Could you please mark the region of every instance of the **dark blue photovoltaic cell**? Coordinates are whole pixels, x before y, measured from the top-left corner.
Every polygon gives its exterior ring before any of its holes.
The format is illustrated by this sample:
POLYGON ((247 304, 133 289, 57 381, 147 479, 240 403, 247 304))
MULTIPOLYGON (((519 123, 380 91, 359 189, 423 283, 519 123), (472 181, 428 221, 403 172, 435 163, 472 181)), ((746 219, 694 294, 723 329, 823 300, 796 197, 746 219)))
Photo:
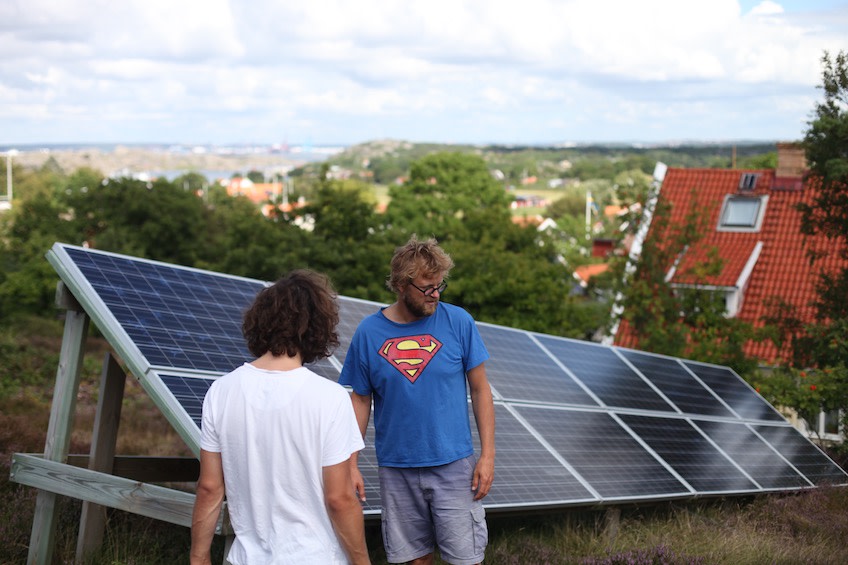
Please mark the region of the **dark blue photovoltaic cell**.
POLYGON ((190 377, 166 374, 161 374, 160 377, 162 381, 185 410, 197 426, 201 428, 202 407, 203 401, 207 391, 215 379, 213 378, 190 377))
MULTIPOLYGON (((506 505, 520 501, 530 505, 565 503, 572 503, 580 501, 592 501, 596 498, 558 461, 550 451, 546 448, 502 405, 496 405, 496 442, 495 481, 485 503, 492 505, 506 505)), ((480 454, 480 443, 469 404, 472 432, 476 455, 480 454)))
POLYGON ((650 355, 631 350, 619 349, 617 350, 661 391, 670 400, 684 413, 700 414, 712 416, 733 417, 732 413, 712 394, 683 367, 677 359, 650 355))
POLYGON ((650 454, 608 414, 601 412, 588 412, 524 406, 515 406, 516 410, 576 471, 604 499, 621 498, 648 498, 661 495, 670 496, 692 494, 689 490, 655 458, 650 454))
POLYGON ((685 420, 680 419, 622 414, 620 418, 698 492, 720 493, 758 490, 757 486, 748 478, 694 428, 685 420))
POLYGON ((80 249, 68 248, 67 252, 120 324, 151 365, 208 371, 228 372, 251 357, 245 346, 240 324, 242 313, 263 286, 262 282, 238 279, 99 253, 91 253, 80 249))
POLYGON ((612 348, 590 343, 538 335, 539 341, 564 365, 609 407, 635 408, 645 410, 673 411, 672 407, 664 400, 641 378, 616 355, 612 348))
POLYGON ((848 475, 818 448, 793 428, 786 426, 753 425, 753 429, 778 451, 796 468, 814 484, 818 486, 827 484, 838 485, 848 484, 848 475))
POLYGON ((339 310, 340 322, 337 330, 339 335, 340 344, 333 355, 343 364, 344 359, 351 342, 356 329, 361 321, 366 317, 378 311, 383 305, 376 303, 357 300, 343 297, 339 297, 339 310))
POLYGON ((735 461, 764 489, 790 489, 811 486, 801 475, 745 424, 713 421, 694 421, 695 425, 708 435, 717 445, 735 461))
POLYGON ((708 365, 686 361, 685 365, 691 370, 702 380, 742 418, 747 419, 783 422, 786 420, 760 396, 754 390, 729 368, 708 365))
POLYGON ((490 383, 503 398, 567 404, 598 406, 597 402, 590 397, 553 359, 543 353, 527 333, 478 323, 479 331, 490 354, 490 358, 486 363, 486 370, 490 383))

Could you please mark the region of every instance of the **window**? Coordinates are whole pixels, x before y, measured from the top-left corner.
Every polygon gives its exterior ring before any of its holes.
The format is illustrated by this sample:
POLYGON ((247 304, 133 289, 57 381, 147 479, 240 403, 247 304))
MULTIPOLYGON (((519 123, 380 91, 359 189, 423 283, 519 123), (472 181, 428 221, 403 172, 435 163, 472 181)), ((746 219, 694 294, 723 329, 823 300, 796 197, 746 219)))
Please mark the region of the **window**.
POLYGON ((754 190, 758 181, 760 175, 757 173, 744 173, 741 177, 739 182, 738 189, 741 192, 750 192, 754 190))
POLYGON ((768 196, 750 196, 728 195, 725 199, 720 216, 718 228, 719 231, 759 231, 767 201, 768 196))

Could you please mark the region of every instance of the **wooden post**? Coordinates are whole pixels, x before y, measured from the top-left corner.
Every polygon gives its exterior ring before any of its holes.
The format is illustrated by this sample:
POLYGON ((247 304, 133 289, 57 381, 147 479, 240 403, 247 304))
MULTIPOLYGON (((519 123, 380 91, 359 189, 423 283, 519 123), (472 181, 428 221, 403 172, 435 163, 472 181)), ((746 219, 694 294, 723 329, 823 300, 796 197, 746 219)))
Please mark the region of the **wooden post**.
MULTIPOLYGON (((66 309, 64 332, 45 445, 44 459, 65 463, 68 454, 85 345, 89 322, 89 317, 61 281, 57 287, 56 300, 57 306, 66 309)), ((37 496, 27 562, 30 565, 48 565, 51 561, 55 539, 57 494, 40 490, 37 496)))
POLYGON ((618 507, 608 507, 605 512, 605 525, 604 532, 608 543, 612 544, 617 537, 620 525, 621 509, 618 507))
MULTIPOLYGON (((101 375, 97 410, 95 418, 88 468, 97 471, 112 474, 123 397, 126 379, 126 375, 114 357, 107 352, 104 358, 101 375)), ((85 500, 82 508, 75 560, 78 564, 84 562, 86 555, 100 547, 102 543, 106 522, 106 507, 85 500)))

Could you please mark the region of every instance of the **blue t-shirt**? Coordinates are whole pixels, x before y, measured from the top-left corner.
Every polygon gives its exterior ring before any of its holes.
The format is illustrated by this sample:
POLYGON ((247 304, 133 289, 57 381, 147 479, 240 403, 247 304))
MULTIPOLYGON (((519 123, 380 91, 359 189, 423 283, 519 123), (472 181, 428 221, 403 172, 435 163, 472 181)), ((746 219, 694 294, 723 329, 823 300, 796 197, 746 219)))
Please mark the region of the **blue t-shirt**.
POLYGON ((407 324, 392 322, 379 311, 365 318, 357 328, 346 356, 339 383, 350 386, 359 395, 372 395, 374 407, 375 446, 379 465, 393 467, 421 467, 443 465, 473 454, 467 397, 466 372, 487 360, 489 356, 472 317, 463 308, 440 302, 433 314, 407 324))

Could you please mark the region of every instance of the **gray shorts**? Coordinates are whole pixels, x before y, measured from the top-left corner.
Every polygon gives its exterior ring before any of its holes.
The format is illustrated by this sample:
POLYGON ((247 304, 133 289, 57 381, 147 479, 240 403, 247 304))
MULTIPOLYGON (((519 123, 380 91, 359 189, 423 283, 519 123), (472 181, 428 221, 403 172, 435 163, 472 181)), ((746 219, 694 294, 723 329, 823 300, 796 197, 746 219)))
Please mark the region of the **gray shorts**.
POLYGON ((392 563, 404 563, 431 553, 438 546, 442 560, 455 565, 472 565, 483 561, 488 535, 484 509, 481 501, 475 501, 471 486, 476 458, 472 455, 445 465, 419 468, 379 467, 382 507, 382 534, 388 561, 392 563))

